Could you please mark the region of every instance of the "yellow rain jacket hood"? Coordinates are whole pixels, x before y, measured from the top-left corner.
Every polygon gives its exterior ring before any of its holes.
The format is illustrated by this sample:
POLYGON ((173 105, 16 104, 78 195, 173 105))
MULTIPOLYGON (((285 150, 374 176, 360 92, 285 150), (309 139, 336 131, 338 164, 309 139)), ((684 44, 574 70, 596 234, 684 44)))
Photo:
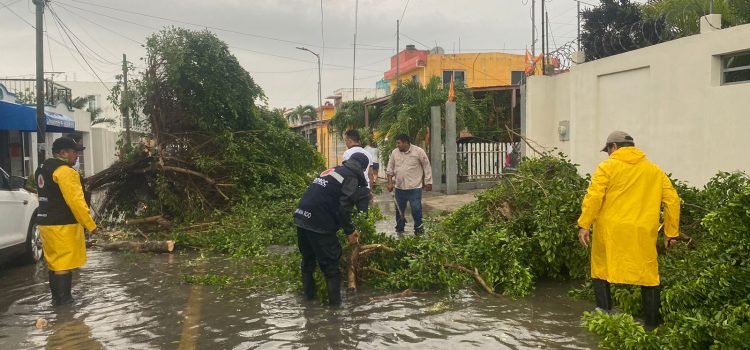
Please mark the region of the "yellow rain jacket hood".
POLYGON ((664 203, 664 232, 669 237, 677 237, 679 233, 680 199, 670 180, 659 167, 647 159, 642 151, 635 147, 623 147, 614 152, 609 158, 598 165, 594 173, 582 205, 582 213, 577 224, 582 228, 589 229, 593 225, 591 261, 591 277, 615 283, 648 286, 656 286, 660 284, 658 270, 656 243, 659 228, 661 203, 664 203))

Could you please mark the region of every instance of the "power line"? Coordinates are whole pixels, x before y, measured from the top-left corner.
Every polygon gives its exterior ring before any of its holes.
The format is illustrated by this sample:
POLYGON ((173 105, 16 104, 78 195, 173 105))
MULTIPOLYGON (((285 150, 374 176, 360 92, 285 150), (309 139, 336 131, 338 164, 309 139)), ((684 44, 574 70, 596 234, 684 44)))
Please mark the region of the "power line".
POLYGON ((102 25, 90 20, 84 16, 79 15, 65 6, 61 3, 57 3, 57 6, 61 8, 74 16, 86 21, 103 29, 121 37, 125 39, 143 46, 143 42, 133 39, 118 32, 110 29, 102 25))
POLYGON ((369 76, 361 77, 356 78, 356 80, 364 80, 371 79, 377 77, 382 77, 383 75, 383 73, 378 74, 373 75, 369 76))
MULTIPOLYGON (((71 1, 116 11, 151 18, 188 25, 236 34, 274 41, 283 42, 291 44, 322 48, 321 45, 307 43, 257 34, 249 33, 231 29, 190 22, 176 19, 153 15, 129 10, 102 5, 82 0, 69 0, 71 1)), ((342 49, 347 50, 350 48, 334 47, 328 47, 328 49, 342 49)))
POLYGON ((71 35, 82 45, 82 47, 86 49, 100 59, 98 61, 102 63, 119 66, 121 64, 118 62, 114 62, 109 60, 101 55, 97 52, 92 49, 71 30, 62 20, 52 8, 53 7, 49 6, 50 11, 55 19, 59 21, 59 23, 63 26, 65 31, 71 35))
POLYGON ((73 59, 78 65, 79 67, 85 71, 86 69, 83 65, 78 59, 75 55, 72 50, 65 42, 64 36, 63 36, 61 28, 57 22, 53 20, 53 24, 54 24, 62 41, 61 41, 54 40, 56 43, 66 49, 73 59))
POLYGON ((407 0, 403 10, 402 13, 401 17, 400 18, 400 22, 403 22, 403 19, 408 6, 410 0, 407 0))
POLYGON ((428 49, 429 49, 429 46, 424 44, 413 38, 402 32, 399 34, 411 40, 428 49))
POLYGON ((11 8, 7 6, 9 6, 16 3, 20 1, 21 0, 17 0, 3 6, 2 8, 4 8, 11 12, 13 14, 18 18, 22 20, 25 23, 30 26, 30 27, 35 29, 35 25, 31 23, 21 16, 11 8))
POLYGON ((1 9, 5 8, 18 2, 22 0, 15 0, 13 1, 12 1, 6 4, 1 4, 4 6, 0 7, 0 9, 1 9))
MULTIPOLYGON (((106 46, 102 45, 99 41, 86 30, 84 26, 79 26, 80 30, 84 32, 91 40, 92 41, 98 46, 112 56, 116 56, 117 54, 109 50, 106 46)), ((66 9, 63 9, 67 12, 70 12, 66 9)))
MULTIPOLYGON (((286 59, 296 61, 308 63, 316 63, 316 62, 295 57, 288 56, 256 50, 237 46, 227 45, 230 48, 242 51, 252 52, 258 54, 274 57, 286 59)), ((125 19, 107 15, 92 10, 86 9, 81 8, 75 5, 67 4, 66 6, 72 7, 83 11, 92 13, 112 19, 157 31, 160 29, 158 28, 152 27, 125 19)), ((345 69, 353 68, 350 66, 338 65, 334 64, 327 63, 323 64, 323 66, 335 67, 345 69)), ((361 70, 376 72, 380 71, 367 69, 362 68, 361 70)))
MULTIPOLYGON (((35 26, 29 22, 9 7, 8 6, 16 3, 21 0, 16 0, 4 5, 1 9, 6 8, 17 17, 32 28, 36 29, 35 26)), ((49 41, 55 42, 57 44, 67 49, 72 54, 71 50, 65 43, 50 37, 48 32, 47 37, 48 45, 46 46, 50 46, 49 41)), ((81 68, 85 70, 85 68, 73 55, 73 57, 76 62, 81 68)), ((58 26, 58 31, 60 34, 62 40, 63 37, 58 26)), ((57 28, 57 23, 53 22, 57 28)), ((49 53, 51 57, 51 49, 49 53)), ((50 60, 52 63, 52 59, 50 56, 50 60)), ((46 15, 45 17, 45 24, 46 22, 46 15)))
POLYGON ((321 32, 322 50, 322 54, 324 57, 325 53, 325 45, 324 26, 324 15, 323 4, 323 0, 320 0, 321 23, 321 32))
POLYGON ((44 28, 44 32, 46 36, 47 40, 47 51, 49 55, 50 66, 51 66, 53 72, 55 71, 54 64, 52 57, 51 47, 50 43, 48 29, 49 31, 49 29, 46 18, 47 18, 46 13, 43 13, 44 28))
POLYGON ((151 30, 157 31, 161 29, 160 28, 149 26, 121 18, 108 15, 103 13, 88 9, 85 9, 72 4, 67 4, 59 2, 58 1, 58 5, 63 5, 75 8, 79 10, 91 13, 108 18, 138 26, 151 30))
POLYGON ((308 68, 304 69, 295 70, 281 71, 255 71, 247 70, 248 73, 257 74, 280 74, 293 73, 297 73, 316 70, 316 68, 308 68))
POLYGON ((50 12, 55 20, 63 27, 63 31, 71 42, 78 53, 84 61, 91 71, 96 77, 104 88, 111 93, 111 90, 108 88, 99 75, 93 68, 76 44, 73 40, 70 35, 71 33, 66 32, 67 27, 57 15, 53 9, 52 6, 48 6, 50 12))

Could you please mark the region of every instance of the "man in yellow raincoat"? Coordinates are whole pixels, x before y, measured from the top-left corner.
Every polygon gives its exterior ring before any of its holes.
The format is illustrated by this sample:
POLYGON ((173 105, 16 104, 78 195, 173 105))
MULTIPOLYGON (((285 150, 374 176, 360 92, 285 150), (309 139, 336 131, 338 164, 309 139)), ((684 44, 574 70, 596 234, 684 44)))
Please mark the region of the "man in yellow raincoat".
POLYGON ((675 244, 679 233, 680 199, 670 180, 659 167, 647 159, 642 151, 635 147, 633 138, 625 132, 615 131, 608 136, 604 150, 611 156, 597 166, 582 204, 582 214, 578 220, 580 244, 588 248, 591 227, 594 226, 591 257, 591 275, 597 306, 605 312, 612 310, 610 283, 641 285, 645 324, 652 328, 659 324, 660 290, 656 244, 659 228, 661 204, 664 204, 664 218, 665 248, 675 244))
POLYGON ((40 205, 38 209, 37 220, 40 229, 44 256, 49 269, 49 283, 54 306, 72 303, 72 270, 80 267, 86 263, 86 254, 84 228, 93 233, 96 227, 85 200, 80 175, 73 167, 80 151, 85 148, 69 137, 61 137, 54 141, 52 148, 53 157, 44 161, 35 174, 39 195, 40 205))

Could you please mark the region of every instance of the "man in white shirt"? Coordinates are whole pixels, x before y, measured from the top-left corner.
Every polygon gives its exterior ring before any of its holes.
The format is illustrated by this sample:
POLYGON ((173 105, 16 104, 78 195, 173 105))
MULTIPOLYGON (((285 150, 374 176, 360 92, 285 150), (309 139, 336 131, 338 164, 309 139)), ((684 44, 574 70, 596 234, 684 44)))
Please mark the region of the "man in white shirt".
POLYGON ((369 145, 364 148, 371 156, 373 162, 371 168, 371 177, 370 181, 373 185, 374 188, 377 184, 376 182, 379 175, 379 150, 374 140, 369 143, 369 145))
POLYGON ((343 157, 343 161, 347 161, 353 154, 357 153, 361 153, 367 156, 369 162, 368 166, 364 171, 365 178, 368 182, 368 188, 371 188, 370 182, 371 180, 371 169, 373 164, 373 160, 372 155, 363 148, 360 143, 360 135, 358 131, 354 129, 352 129, 345 132, 344 136, 345 144, 348 149, 344 152, 343 157))

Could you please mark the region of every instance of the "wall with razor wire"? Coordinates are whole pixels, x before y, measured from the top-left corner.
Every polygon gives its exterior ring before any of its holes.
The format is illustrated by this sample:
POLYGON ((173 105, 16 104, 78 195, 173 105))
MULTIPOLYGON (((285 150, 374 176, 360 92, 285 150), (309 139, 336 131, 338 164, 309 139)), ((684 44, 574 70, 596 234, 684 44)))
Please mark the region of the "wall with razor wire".
POLYGON ((727 83, 723 80, 731 62, 728 57, 743 57, 750 60, 750 25, 741 25, 723 29, 704 26, 703 34, 691 35, 581 64, 572 64, 569 71, 550 76, 533 76, 528 78, 524 95, 525 111, 524 132, 527 137, 550 149, 556 148, 571 157, 580 167, 581 173, 592 173, 599 162, 606 158, 606 153, 599 152, 608 133, 614 130, 622 130, 630 133, 640 148, 667 172, 694 185, 702 185, 718 171, 750 170, 750 136, 750 80, 727 83))

